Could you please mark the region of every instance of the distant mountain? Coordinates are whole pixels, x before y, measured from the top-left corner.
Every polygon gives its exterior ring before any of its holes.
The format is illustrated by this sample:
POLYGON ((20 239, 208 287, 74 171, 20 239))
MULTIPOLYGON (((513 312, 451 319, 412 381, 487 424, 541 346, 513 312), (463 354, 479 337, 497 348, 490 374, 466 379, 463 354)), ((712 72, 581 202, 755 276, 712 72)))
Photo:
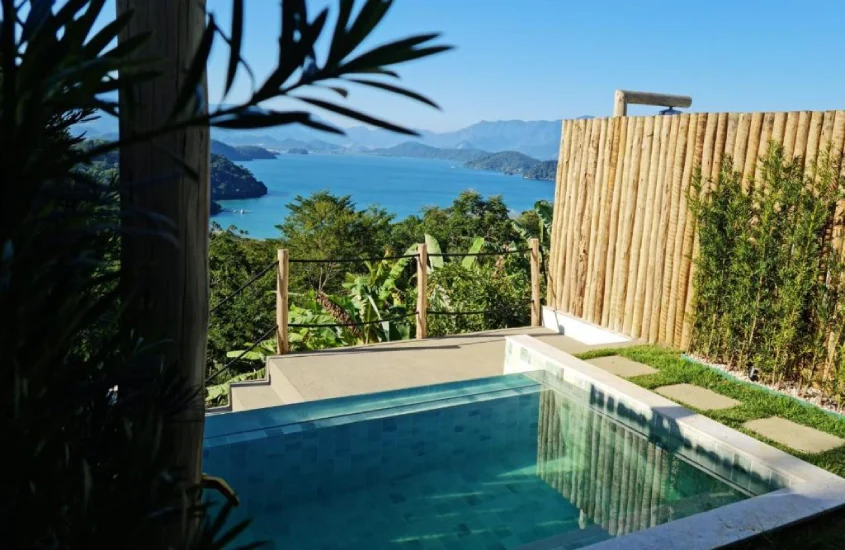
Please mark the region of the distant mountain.
POLYGON ((271 159, 277 156, 272 152, 259 146, 247 145, 234 146, 212 139, 211 142, 211 153, 221 155, 232 161, 246 161, 258 159, 271 159))
MULTIPOLYGON (((559 153, 561 121, 531 121, 512 120, 508 121, 483 121, 457 131, 440 133, 417 129, 420 134, 418 143, 443 149, 474 149, 494 152, 515 151, 544 160, 556 159, 559 153)), ((407 141, 407 137, 383 130, 358 126, 344 129, 346 136, 334 136, 296 125, 250 131, 213 129, 214 138, 233 144, 255 144, 273 148, 281 148, 287 139, 306 143, 316 139, 342 149, 357 151, 368 149, 384 149, 393 147, 407 141)))
MULTIPOLYGON (((500 121, 483 121, 453 132, 433 132, 426 130, 417 130, 420 134, 418 142, 433 147, 451 149, 475 149, 493 152, 516 151, 543 160, 556 159, 559 153, 561 125, 561 120, 542 121, 504 120, 500 121)), ((305 148, 311 151, 334 152, 390 148, 407 141, 408 137, 382 130, 360 126, 345 128, 346 136, 328 134, 298 125, 286 125, 281 127, 250 130, 212 129, 212 138, 231 145, 257 145, 272 149, 305 148)), ((77 129, 87 131, 91 137, 118 131, 116 120, 108 115, 82 125, 78 125, 77 129)))
POLYGON ((454 132, 430 134, 423 139, 423 143, 438 147, 455 147, 459 144, 470 147, 494 152, 515 151, 543 160, 557 158, 560 146, 561 121, 532 121, 510 120, 508 121, 483 121, 454 132))
POLYGON ((557 161, 551 160, 547 161, 543 161, 531 167, 524 174, 525 179, 546 180, 554 181, 556 177, 557 167, 557 161))
POLYGON ((407 141, 389 148, 373 149, 369 153, 382 156, 405 157, 449 160, 463 163, 475 160, 489 155, 489 152, 476 149, 466 148, 458 148, 446 149, 433 147, 417 142, 407 141))
POLYGON ((248 158, 243 160, 271 159, 276 158, 277 154, 260 146, 248 145, 241 145, 234 148, 240 153, 248 158))
POLYGON ((507 174, 524 174, 537 165, 541 164, 541 161, 518 152, 514 151, 506 151, 488 155, 477 160, 466 162, 464 166, 470 168, 503 172, 507 174))

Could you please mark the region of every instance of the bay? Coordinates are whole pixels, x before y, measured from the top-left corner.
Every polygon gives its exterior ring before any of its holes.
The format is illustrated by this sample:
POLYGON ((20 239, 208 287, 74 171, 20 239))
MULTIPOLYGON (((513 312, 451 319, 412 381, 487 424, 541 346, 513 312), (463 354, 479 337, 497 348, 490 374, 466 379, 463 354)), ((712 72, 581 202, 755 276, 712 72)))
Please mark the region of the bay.
POLYGON ((306 196, 318 191, 326 190, 338 195, 350 195, 359 209, 377 205, 395 215, 398 221, 428 206, 449 207, 462 190, 473 190, 485 197, 501 195, 508 208, 515 213, 532 208, 535 202, 542 199, 551 200, 554 194, 554 182, 527 180, 519 176, 509 176, 496 172, 475 170, 462 167, 459 163, 437 160, 345 154, 341 155, 321 154, 298 155, 284 154, 275 159, 257 160, 238 163, 252 171, 256 178, 267 185, 268 195, 255 199, 218 201, 224 209, 238 212, 224 211, 210 219, 226 228, 233 225, 255 238, 274 238, 280 235, 275 226, 281 223, 288 213, 286 206, 298 195, 306 196))

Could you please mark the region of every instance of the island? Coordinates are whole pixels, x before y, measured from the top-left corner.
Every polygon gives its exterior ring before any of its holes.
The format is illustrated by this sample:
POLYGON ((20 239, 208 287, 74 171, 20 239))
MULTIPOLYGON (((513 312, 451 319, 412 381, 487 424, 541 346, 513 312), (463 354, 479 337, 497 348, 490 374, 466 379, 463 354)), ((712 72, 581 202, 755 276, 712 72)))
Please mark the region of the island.
POLYGON ((524 174, 537 165, 541 163, 541 161, 515 151, 505 151, 488 155, 478 159, 466 162, 464 166, 468 168, 495 171, 502 172, 509 175, 524 174))
POLYGON ((287 155, 288 154, 305 155, 309 154, 308 150, 304 148, 290 148, 286 150, 287 155))
MULTIPOLYGON (((251 171, 234 163, 223 155, 212 153, 211 158, 210 189, 210 215, 216 215, 224 210, 216 201, 255 198, 268 194, 266 185, 255 178, 251 171)), ((79 172, 105 185, 111 185, 117 182, 119 174, 119 152, 115 150, 96 157, 87 165, 76 167, 79 172)), ((79 145, 86 150, 104 142, 95 140, 87 140, 79 145)))
POLYGON ((257 180, 249 170, 232 162, 223 155, 211 154, 211 200, 226 200, 256 198, 267 194, 267 186, 257 180))
POLYGON ((557 167, 557 161, 550 160, 548 161, 542 161, 527 170, 524 174, 525 179, 554 181, 556 177, 557 167))
POLYGON ((372 149, 367 153, 381 156, 402 157, 445 160, 461 162, 465 162, 474 161, 490 155, 489 152, 471 148, 440 148, 434 147, 417 142, 408 141, 388 148, 384 148, 372 149))
POLYGON ((217 140, 211 139, 211 153, 221 155, 232 161, 247 161, 259 159, 272 159, 276 158, 276 153, 262 147, 254 145, 243 145, 233 146, 217 140))

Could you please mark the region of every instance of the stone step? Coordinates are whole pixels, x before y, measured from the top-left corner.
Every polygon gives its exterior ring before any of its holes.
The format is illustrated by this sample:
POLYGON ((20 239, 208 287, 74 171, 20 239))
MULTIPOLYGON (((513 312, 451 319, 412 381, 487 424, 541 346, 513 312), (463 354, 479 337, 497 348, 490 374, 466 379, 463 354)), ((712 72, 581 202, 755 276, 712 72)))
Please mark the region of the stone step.
POLYGON ((677 384, 659 387, 654 391, 672 400, 704 411, 730 408, 742 404, 739 401, 704 388, 690 384, 677 384))
POLYGON ((745 428, 795 450, 808 453, 819 453, 833 449, 845 444, 845 440, 832 435, 788 420, 780 417, 770 417, 748 421, 743 425, 745 428))
POLYGON ((621 356, 615 355, 595 358, 587 360, 587 362, 599 367, 615 375, 623 378, 627 378, 655 373, 657 369, 621 356))

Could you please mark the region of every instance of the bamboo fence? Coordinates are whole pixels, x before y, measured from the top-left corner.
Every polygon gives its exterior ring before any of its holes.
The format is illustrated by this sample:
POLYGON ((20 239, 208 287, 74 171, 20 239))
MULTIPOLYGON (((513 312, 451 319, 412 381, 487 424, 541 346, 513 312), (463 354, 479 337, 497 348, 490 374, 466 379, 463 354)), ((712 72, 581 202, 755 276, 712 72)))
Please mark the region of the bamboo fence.
POLYGON ((704 510, 701 495, 709 495, 709 499, 725 504, 732 501, 734 493, 723 487, 719 481, 704 472, 686 464, 678 457, 604 415, 598 414, 585 403, 579 403, 552 391, 544 391, 540 397, 537 471, 540 478, 557 491, 592 521, 614 536, 648 528, 704 510))
MULTIPOLYGON (((752 185, 770 141, 781 143, 789 157, 802 157, 806 171, 812 171, 819 156, 829 149, 839 159, 845 146, 845 111, 782 113, 697 113, 672 116, 626 117, 564 121, 556 182, 547 302, 551 307, 636 338, 686 349, 690 341, 694 302, 695 257, 698 250, 697 230, 687 205, 695 168, 700 168, 706 179, 716 179, 726 157, 732 158, 734 169, 742 173, 745 185, 752 185)), ((843 227, 834 229, 841 248, 843 227)))

